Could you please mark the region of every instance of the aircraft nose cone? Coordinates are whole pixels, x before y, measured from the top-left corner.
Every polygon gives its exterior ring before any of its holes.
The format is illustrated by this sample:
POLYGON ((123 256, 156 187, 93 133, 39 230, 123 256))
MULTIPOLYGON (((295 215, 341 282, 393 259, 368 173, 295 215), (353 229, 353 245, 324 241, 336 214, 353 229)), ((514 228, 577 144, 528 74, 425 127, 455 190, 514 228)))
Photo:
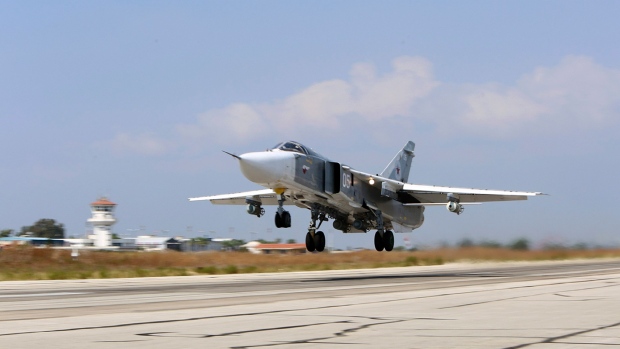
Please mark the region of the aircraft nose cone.
POLYGON ((282 152, 254 152, 240 155, 240 167, 243 174, 247 179, 258 184, 267 185, 276 183, 286 179, 289 174, 294 168, 294 154, 282 152))

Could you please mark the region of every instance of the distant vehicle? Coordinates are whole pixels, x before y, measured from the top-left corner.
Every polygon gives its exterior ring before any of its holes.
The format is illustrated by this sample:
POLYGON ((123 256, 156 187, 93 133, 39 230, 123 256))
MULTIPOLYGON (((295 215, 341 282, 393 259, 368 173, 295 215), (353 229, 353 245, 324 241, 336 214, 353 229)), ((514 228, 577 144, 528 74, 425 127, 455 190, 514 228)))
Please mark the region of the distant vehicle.
POLYGON ((407 182, 414 153, 415 144, 410 141, 396 155, 381 174, 374 175, 358 171, 344 164, 330 160, 298 142, 289 141, 278 144, 270 150, 237 155, 225 152, 238 160, 242 172, 247 179, 269 189, 230 194, 191 198, 190 201, 208 200, 215 204, 247 205, 247 213, 260 217, 266 213, 262 205, 278 205, 274 224, 279 228, 291 227, 291 214, 284 209, 284 205, 294 205, 311 210, 311 220, 305 240, 307 251, 323 251, 325 247, 325 234, 318 230, 323 222, 333 219, 333 228, 346 233, 365 232, 375 228, 374 244, 377 251, 391 251, 394 246, 394 231, 403 232, 418 228, 423 224, 425 205, 445 205, 450 212, 461 214, 465 205, 494 201, 526 200, 528 196, 543 195, 539 192, 527 192, 461 188, 411 184, 407 182))

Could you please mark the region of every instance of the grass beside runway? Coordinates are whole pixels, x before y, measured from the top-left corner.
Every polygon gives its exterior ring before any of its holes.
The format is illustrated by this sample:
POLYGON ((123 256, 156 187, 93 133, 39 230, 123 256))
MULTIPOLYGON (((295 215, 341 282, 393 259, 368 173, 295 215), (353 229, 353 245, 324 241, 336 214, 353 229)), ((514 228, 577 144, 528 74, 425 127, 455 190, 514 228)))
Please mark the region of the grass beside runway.
POLYGON ((390 252, 362 251, 346 253, 312 253, 293 255, 257 255, 244 252, 203 252, 183 253, 171 251, 151 252, 121 252, 81 251, 78 260, 72 260, 70 250, 18 246, 0 251, 0 280, 43 280, 109 278, 195 275, 305 271, 434 265, 452 262, 475 261, 522 261, 620 257, 620 249, 607 249, 573 250, 569 249, 522 251, 500 248, 477 247, 459 248, 447 248, 419 251, 396 251, 390 252))

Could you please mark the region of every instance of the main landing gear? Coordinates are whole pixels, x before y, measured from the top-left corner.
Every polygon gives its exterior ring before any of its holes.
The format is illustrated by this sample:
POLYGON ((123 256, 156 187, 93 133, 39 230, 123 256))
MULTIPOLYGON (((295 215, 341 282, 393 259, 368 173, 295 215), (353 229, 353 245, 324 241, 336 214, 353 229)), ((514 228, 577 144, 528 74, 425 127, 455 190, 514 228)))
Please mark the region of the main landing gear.
POLYGON ((323 221, 327 221, 325 213, 321 213, 317 210, 313 209, 311 212, 311 221, 305 241, 306 245, 306 249, 310 252, 314 252, 315 251, 320 252, 324 251, 325 246, 326 242, 325 235, 322 231, 317 231, 320 227, 323 221), (319 222, 318 226, 316 225, 317 219, 319 222))
POLYGON ((374 241, 375 247, 377 251, 381 251, 385 249, 388 252, 393 250, 394 244, 394 235, 392 231, 384 229, 384 223, 382 213, 380 210, 375 210, 368 208, 371 212, 375 215, 378 229, 375 234, 374 241))
POLYGON ((388 252, 393 250, 394 244, 394 236, 393 232, 389 230, 385 231, 379 229, 375 234, 374 241, 375 247, 377 251, 381 251, 385 249, 388 252))

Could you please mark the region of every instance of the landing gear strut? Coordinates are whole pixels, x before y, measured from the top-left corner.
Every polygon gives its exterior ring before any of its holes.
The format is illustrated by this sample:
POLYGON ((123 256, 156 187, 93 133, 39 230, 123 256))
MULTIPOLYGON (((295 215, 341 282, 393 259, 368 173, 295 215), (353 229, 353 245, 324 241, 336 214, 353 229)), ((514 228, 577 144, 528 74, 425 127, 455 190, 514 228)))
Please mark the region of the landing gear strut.
POLYGON ((322 213, 315 209, 311 209, 311 220, 306 237, 305 241, 306 243, 306 247, 309 252, 315 252, 313 251, 321 252, 324 250, 326 242, 325 235, 322 231, 315 231, 320 228, 323 221, 327 221, 325 213, 322 213), (316 225, 317 219, 319 222, 318 226, 316 225))

